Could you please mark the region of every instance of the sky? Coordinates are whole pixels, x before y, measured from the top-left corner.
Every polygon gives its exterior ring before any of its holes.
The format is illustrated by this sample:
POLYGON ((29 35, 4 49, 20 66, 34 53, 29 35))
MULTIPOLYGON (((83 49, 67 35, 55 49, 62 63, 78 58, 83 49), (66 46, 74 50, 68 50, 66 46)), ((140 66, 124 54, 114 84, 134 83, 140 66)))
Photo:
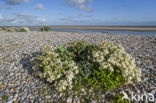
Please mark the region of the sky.
POLYGON ((50 25, 96 25, 115 26, 156 26, 156 0, 0 0, 0 26, 23 26, 50 25))

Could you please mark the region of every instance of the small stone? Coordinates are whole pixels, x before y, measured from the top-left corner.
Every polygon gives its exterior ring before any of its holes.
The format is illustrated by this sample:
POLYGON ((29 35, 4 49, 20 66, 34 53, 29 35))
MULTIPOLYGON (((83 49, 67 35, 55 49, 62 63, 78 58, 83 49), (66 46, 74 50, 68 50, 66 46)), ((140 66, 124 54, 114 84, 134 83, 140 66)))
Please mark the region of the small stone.
POLYGON ((17 98, 18 97, 18 93, 17 92, 14 96, 14 98, 17 98))
POLYGON ((91 103, 96 103, 96 101, 91 101, 91 103))
POLYGON ((156 91, 154 90, 152 90, 151 93, 154 94, 156 93, 156 91))
POLYGON ((30 96, 31 101, 33 98, 34 100, 34 96, 30 96))
POLYGON ((67 103, 72 103, 72 98, 70 96, 67 100, 67 103))
POLYGON ((39 98, 39 101, 43 100, 41 99, 43 98, 39 98))
POLYGON ((10 65, 10 68, 11 70, 14 65, 14 63, 10 65))
POLYGON ((18 98, 13 98, 13 101, 16 101, 17 99, 18 98))
POLYGON ((47 99, 50 99, 51 97, 52 96, 48 95, 44 97, 47 99))
POLYGON ((54 93, 53 98, 57 97, 57 94, 55 94, 54 93))
POLYGON ((77 97, 74 98, 74 103, 80 103, 80 99, 77 97))
POLYGON ((0 88, 4 88, 8 85, 5 84, 2 84, 1 83, 0 88))
POLYGON ((104 98, 106 96, 102 94, 101 97, 104 98))
POLYGON ((14 74, 15 73, 10 73, 11 74, 8 76, 13 76, 14 74))

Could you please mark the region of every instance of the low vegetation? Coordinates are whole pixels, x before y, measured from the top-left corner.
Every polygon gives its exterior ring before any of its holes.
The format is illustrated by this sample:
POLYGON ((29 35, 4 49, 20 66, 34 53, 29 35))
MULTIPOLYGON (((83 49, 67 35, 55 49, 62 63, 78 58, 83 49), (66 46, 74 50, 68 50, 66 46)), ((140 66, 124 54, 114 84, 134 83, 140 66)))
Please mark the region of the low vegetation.
POLYGON ((7 30, 3 27, 0 27, 0 31, 5 30, 7 30))
POLYGON ((122 99, 124 95, 123 94, 117 93, 111 100, 110 98, 110 102, 113 103, 134 103, 130 100, 124 99, 122 99))
POLYGON ((51 28, 47 26, 45 26, 40 29, 42 32, 47 32, 51 30, 51 28))
POLYGON ((150 41, 155 44, 156 44, 156 41, 150 41))
POLYGON ((0 100, 0 102, 3 102, 1 103, 5 102, 4 103, 7 102, 8 98, 9 100, 9 96, 3 95, 0 100))
POLYGON ((34 75, 52 84, 59 93, 65 93, 71 91, 69 90, 74 91, 72 95, 86 95, 108 91, 118 88, 130 83, 137 82, 141 81, 141 70, 136 66, 134 58, 132 58, 132 56, 127 53, 121 45, 116 45, 111 42, 103 42, 103 43, 99 45, 86 43, 81 41, 82 42, 77 42, 69 43, 67 47, 61 46, 54 50, 50 47, 46 47, 42 50, 41 55, 38 56, 32 59, 32 61, 31 61, 33 65, 34 75))
POLYGON ((7 32, 29 32, 30 31, 28 27, 20 27, 19 29, 15 27, 11 27, 7 29, 7 32))
POLYGON ((27 27, 22 27, 17 31, 22 32, 30 32, 29 28, 27 27))
POLYGON ((9 27, 8 29, 7 27, 7 32, 17 32, 19 30, 17 28, 13 27, 9 27))

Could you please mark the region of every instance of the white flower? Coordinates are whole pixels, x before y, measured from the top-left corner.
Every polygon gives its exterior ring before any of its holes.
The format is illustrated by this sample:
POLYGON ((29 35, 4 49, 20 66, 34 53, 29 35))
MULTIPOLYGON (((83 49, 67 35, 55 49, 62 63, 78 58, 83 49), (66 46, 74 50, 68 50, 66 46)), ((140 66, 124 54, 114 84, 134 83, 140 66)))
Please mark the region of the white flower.
POLYGON ((57 78, 60 78, 61 76, 61 74, 59 74, 58 73, 57 78))
POLYGON ((58 59, 57 58, 56 63, 61 63, 61 61, 62 60, 58 59))
POLYGON ((72 98, 68 98, 67 101, 67 103, 72 103, 72 98))
POLYGON ((121 71, 117 70, 116 69, 117 73, 121 73, 119 72, 121 71))
POLYGON ((73 69, 76 70, 79 68, 76 66, 75 65, 73 69))
POLYGON ((97 62, 103 62, 104 58, 102 55, 101 57, 97 58, 97 62))
POLYGON ((98 57, 99 56, 98 52, 93 52, 93 57, 98 57))
POLYGON ((108 69, 112 72, 114 72, 114 71, 113 67, 111 67, 108 69))
POLYGON ((78 74, 79 72, 79 70, 76 70, 75 73, 78 74))
POLYGON ((103 52, 105 53, 103 54, 108 54, 110 52, 106 49, 105 48, 103 52))

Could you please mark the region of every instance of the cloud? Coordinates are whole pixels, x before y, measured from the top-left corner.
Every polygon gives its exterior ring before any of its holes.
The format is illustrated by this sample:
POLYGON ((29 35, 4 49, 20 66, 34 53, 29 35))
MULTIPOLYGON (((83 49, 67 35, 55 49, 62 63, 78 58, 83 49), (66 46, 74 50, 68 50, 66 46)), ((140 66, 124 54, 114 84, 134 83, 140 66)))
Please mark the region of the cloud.
POLYGON ((2 17, 0 13, 0 20, 4 18, 2 17))
POLYGON ((65 21, 69 22, 74 21, 78 21, 83 19, 87 19, 91 18, 92 16, 92 14, 90 15, 79 14, 74 16, 69 16, 61 18, 60 19, 61 21, 65 21), (88 18, 88 17, 89 17, 90 18, 88 18))
POLYGON ((66 0, 66 4, 73 7, 78 8, 76 9, 88 12, 92 11, 94 9, 88 4, 92 3, 92 0, 66 0))
POLYGON ((0 6, 1 9, 9 9, 13 8, 9 5, 2 5, 4 6, 0 6))
POLYGON ((35 9, 42 10, 44 10, 45 9, 43 5, 40 3, 36 5, 35 9))
POLYGON ((3 0, 6 4, 11 5, 15 5, 28 2, 31 0, 3 0))
POLYGON ((5 18, 1 17, 0 21, 0 25, 4 26, 2 25, 6 26, 6 25, 10 26, 9 25, 11 26, 14 25, 12 26, 16 25, 20 26, 25 25, 31 25, 29 26, 34 25, 39 25, 44 24, 42 25, 46 24, 46 20, 41 18, 37 16, 33 16, 28 14, 23 13, 20 13, 16 14, 16 16, 12 18, 5 18))
POLYGON ((84 14, 79 14, 74 16, 70 16, 64 17, 59 19, 60 22, 67 25, 82 25, 87 24, 87 25, 94 22, 92 22, 93 20, 93 15, 91 14, 86 14, 88 15, 84 14))

